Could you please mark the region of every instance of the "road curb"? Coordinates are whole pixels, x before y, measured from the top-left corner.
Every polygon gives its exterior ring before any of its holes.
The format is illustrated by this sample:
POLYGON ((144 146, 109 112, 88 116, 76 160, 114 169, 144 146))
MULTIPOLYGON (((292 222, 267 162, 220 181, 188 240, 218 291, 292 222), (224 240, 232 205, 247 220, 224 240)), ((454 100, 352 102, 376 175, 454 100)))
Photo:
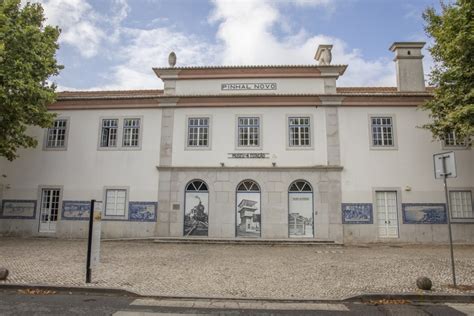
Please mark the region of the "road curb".
POLYGON ((443 302, 458 303, 474 303, 474 294, 439 294, 425 293, 421 294, 417 293, 406 293, 399 294, 394 293, 390 294, 364 294, 351 297, 347 298, 342 301, 347 302, 355 302, 370 303, 375 301, 386 300, 404 300, 414 302, 426 302, 439 303, 443 302))
POLYGON ((76 286, 58 286, 54 285, 34 284, 0 284, 0 290, 18 290, 35 289, 48 290, 60 292, 86 293, 117 295, 123 296, 142 297, 142 296, 134 292, 119 288, 104 288, 98 287, 76 286))
POLYGON ((0 284, 0 290, 16 290, 35 289, 50 290, 60 292, 85 293, 126 296, 130 297, 155 299, 164 300, 199 300, 251 302, 286 303, 329 303, 351 303, 355 302, 364 303, 375 303, 382 300, 404 300, 412 302, 451 303, 474 303, 474 294, 465 294, 461 295, 457 294, 408 293, 396 294, 397 293, 383 294, 379 293, 375 294, 363 294, 341 299, 299 299, 271 298, 259 297, 255 298, 235 297, 217 297, 195 296, 149 295, 144 295, 131 291, 119 288, 108 288, 80 286, 61 286, 38 284, 0 284))

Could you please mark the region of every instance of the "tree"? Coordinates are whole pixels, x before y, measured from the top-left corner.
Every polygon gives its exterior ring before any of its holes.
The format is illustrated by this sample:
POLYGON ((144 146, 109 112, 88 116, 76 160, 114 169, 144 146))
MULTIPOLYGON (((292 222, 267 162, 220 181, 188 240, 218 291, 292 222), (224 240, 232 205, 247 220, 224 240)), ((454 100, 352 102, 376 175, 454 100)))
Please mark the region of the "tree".
POLYGON ((48 78, 59 73, 62 66, 58 65, 55 56, 58 46, 57 42, 60 32, 59 27, 44 26, 45 19, 41 5, 28 3, 22 8, 19 0, 0 0, 0 157, 4 157, 11 161, 18 157, 17 150, 22 147, 37 147, 37 140, 25 133, 29 126, 39 126, 43 128, 50 127, 56 115, 47 111, 47 105, 55 101, 55 84, 48 82, 48 78))
POLYGON ((434 45, 429 49, 436 65, 430 75, 431 84, 435 86, 434 98, 424 104, 424 108, 430 111, 431 123, 425 125, 424 127, 430 130, 435 138, 442 139, 448 132, 455 132, 457 139, 466 139, 468 146, 472 144, 474 132, 474 2, 470 0, 458 0, 450 5, 441 2, 442 12, 438 15, 433 7, 428 8, 422 15, 426 23, 425 28, 426 33, 434 40, 434 45))

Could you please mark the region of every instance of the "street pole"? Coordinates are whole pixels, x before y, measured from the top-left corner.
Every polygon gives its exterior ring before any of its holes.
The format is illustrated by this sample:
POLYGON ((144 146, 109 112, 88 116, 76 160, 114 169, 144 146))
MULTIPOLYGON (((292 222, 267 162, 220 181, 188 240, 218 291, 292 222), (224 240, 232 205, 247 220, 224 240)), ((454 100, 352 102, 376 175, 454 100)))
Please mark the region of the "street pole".
POLYGON ((86 283, 91 283, 91 256, 92 242, 93 222, 95 200, 91 200, 90 209, 89 227, 88 238, 87 258, 86 267, 86 283))
POLYGON ((446 170, 446 160, 449 156, 442 156, 443 176, 446 202, 447 216, 449 235, 450 248, 451 262, 452 273, 453 283, 454 287, 457 287, 456 281, 455 270, 454 255, 453 250, 452 233, 450 217, 449 197, 448 193, 447 182, 447 177, 452 173, 447 173, 446 170))

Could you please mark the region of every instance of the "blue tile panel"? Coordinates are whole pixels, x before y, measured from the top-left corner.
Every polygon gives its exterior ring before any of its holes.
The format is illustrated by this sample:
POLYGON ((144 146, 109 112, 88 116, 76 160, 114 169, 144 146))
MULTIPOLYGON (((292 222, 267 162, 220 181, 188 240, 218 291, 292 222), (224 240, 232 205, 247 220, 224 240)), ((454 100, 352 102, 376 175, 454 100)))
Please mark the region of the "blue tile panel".
POLYGON ((446 205, 442 203, 406 203, 402 205, 403 221, 404 224, 446 224, 447 222, 446 205))
POLYGON ((372 203, 342 203, 342 220, 343 224, 373 224, 373 210, 372 203))
POLYGON ((7 219, 36 219, 36 200, 8 200, 6 199, 2 201, 2 205, 0 214, 0 218, 7 219))
POLYGON ((129 221, 150 222, 155 222, 157 218, 157 213, 156 215, 157 207, 157 202, 129 202, 129 221))
MULTIPOLYGON (((135 201, 130 201, 128 209, 128 218, 107 218, 106 216, 102 216, 102 221, 123 221, 146 222, 156 222, 157 218, 157 202, 135 201)), ((90 212, 90 201, 63 201, 62 220, 82 220, 86 221, 89 220, 90 212)))
POLYGON ((90 206, 91 202, 89 201, 63 201, 62 215, 61 219, 66 220, 89 220, 90 214, 90 206))

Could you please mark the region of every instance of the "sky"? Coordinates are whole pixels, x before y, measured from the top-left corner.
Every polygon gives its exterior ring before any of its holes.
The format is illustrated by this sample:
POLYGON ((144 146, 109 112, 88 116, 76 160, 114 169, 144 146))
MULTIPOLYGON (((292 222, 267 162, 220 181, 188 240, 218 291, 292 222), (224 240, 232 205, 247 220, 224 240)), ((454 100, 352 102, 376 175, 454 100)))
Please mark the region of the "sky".
MULTIPOLYGON (((425 34, 422 13, 429 5, 439 9, 439 0, 98 0, 33 0, 43 4, 47 24, 58 25, 62 30, 59 40, 58 61, 65 66, 60 75, 51 79, 58 85, 58 90, 104 90, 161 89, 164 83, 152 72, 152 67, 168 67, 168 54, 173 50, 177 56, 177 66, 222 65, 315 64, 314 55, 319 44, 334 44, 332 64, 348 64, 347 72, 338 80, 338 86, 395 86, 395 66, 392 53, 388 49, 394 41, 426 41, 430 46, 430 40, 425 34)), ((424 49, 424 66, 426 75, 433 63, 428 51, 424 49)))

